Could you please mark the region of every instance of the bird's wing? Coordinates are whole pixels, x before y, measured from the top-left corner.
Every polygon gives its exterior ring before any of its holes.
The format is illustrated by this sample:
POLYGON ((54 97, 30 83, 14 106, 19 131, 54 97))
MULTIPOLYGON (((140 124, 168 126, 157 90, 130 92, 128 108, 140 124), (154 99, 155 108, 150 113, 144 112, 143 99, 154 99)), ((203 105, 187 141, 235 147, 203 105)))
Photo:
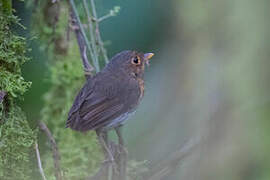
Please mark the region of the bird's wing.
POLYGON ((75 130, 84 131, 101 128, 115 119, 125 112, 124 109, 124 104, 120 102, 118 98, 110 98, 110 99, 103 95, 97 92, 93 92, 86 98, 85 98, 79 109, 72 114, 69 118, 67 122, 67 126, 70 127, 75 130))
MULTIPOLYGON (((112 80, 105 83, 101 83, 98 79, 91 84, 86 84, 78 94, 70 111, 66 125, 72 129, 80 131, 95 130, 103 127, 109 124, 114 124, 113 121, 115 121, 124 114, 134 111, 135 108, 138 104, 140 97, 140 89, 137 82, 131 79, 128 81, 119 81, 112 80), (122 83, 126 82, 126 84, 122 83)), ((113 77, 105 77, 108 79, 113 77)))
POLYGON ((94 129, 98 129, 104 126, 123 114, 126 110, 123 100, 116 95, 116 93, 111 92, 120 92, 119 89, 112 89, 112 87, 116 88, 118 86, 112 86, 108 82, 104 87, 104 84, 101 85, 97 83, 92 84, 94 85, 89 84, 84 86, 81 90, 77 96, 71 109, 69 113, 67 122, 65 127, 69 127, 75 130, 81 131, 85 131, 94 129), (96 86, 102 87, 98 91, 95 87, 96 86))
MULTIPOLYGON (((87 97, 88 96, 92 93, 94 84, 94 80, 93 79, 89 79, 85 84, 83 88, 81 89, 77 95, 71 108, 68 114, 68 119, 72 119, 71 118, 78 110, 81 106, 84 101, 87 97)), ((67 123, 68 125, 68 122, 67 123)))
POLYGON ((82 128, 87 130, 90 129, 98 129, 108 124, 120 116, 121 116, 121 114, 125 113, 125 108, 123 102, 120 101, 118 97, 110 98, 105 97, 95 93, 93 93, 85 102, 80 110, 81 123, 79 123, 83 126, 82 128))

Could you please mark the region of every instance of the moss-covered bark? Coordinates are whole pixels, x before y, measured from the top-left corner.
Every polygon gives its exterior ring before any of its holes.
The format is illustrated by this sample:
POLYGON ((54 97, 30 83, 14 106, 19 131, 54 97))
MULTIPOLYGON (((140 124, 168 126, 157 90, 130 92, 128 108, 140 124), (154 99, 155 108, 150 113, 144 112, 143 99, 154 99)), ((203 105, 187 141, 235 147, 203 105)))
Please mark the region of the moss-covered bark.
POLYGON ((31 83, 24 80, 21 74, 21 66, 30 59, 25 55, 28 50, 26 46, 26 42, 25 38, 16 35, 11 30, 11 26, 15 26, 19 23, 17 18, 12 14, 11 5, 11 0, 2 0, 0 3, 0 90, 6 95, 0 102, 0 180, 29 179, 31 175, 32 167, 31 159, 34 157, 31 154, 36 137, 36 133, 30 128, 24 112, 20 108, 17 103, 17 99, 22 97, 26 90, 30 87, 31 83))

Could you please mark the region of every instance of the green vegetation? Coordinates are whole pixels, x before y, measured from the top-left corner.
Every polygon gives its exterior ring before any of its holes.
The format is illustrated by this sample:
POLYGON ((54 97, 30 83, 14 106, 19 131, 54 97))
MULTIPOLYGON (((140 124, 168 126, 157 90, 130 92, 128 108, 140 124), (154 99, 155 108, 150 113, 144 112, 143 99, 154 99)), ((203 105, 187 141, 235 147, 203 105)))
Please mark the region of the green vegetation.
POLYGON ((28 179, 32 172, 32 165, 30 159, 32 159, 31 155, 31 151, 33 151, 33 145, 36 139, 36 131, 30 128, 25 115, 18 105, 17 100, 21 98, 24 93, 30 88, 31 82, 25 81, 21 75, 21 66, 30 59, 25 55, 28 50, 25 38, 18 36, 11 30, 11 26, 21 26, 17 17, 11 14, 11 0, 7 1, 3 0, 0 4, 0 38, 1 42, 0 47, 0 90, 6 92, 6 96, 0 105, 0 179, 13 180, 18 178, 23 179, 28 179))

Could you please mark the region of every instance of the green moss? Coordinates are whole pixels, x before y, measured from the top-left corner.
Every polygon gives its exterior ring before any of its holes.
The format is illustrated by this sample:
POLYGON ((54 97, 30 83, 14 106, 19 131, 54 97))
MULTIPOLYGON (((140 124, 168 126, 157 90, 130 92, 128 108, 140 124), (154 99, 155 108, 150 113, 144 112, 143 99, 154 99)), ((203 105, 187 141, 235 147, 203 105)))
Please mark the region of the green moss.
POLYGON ((0 37, 1 41, 0 46, 0 88, 6 92, 13 97, 22 96, 30 86, 32 82, 26 82, 21 75, 21 67, 25 62, 29 60, 25 55, 28 50, 26 46, 26 42, 25 38, 15 35, 11 32, 10 27, 13 23, 14 24, 18 23, 18 19, 14 16, 10 16, 0 15, 0 37))
POLYGON ((18 74, 15 74, 8 71, 6 71, 2 68, 0 66, 0 76, 2 80, 0 82, 0 86, 4 91, 9 93, 10 95, 11 96, 15 98, 15 97, 23 95, 31 85, 31 82, 26 82, 23 78, 23 77, 18 74))
POLYGON ((29 179, 32 173, 32 166, 33 156, 30 154, 33 150, 33 145, 36 139, 36 133, 30 128, 24 113, 17 104, 16 99, 21 97, 29 88, 32 83, 25 81, 21 75, 21 66, 30 59, 25 55, 28 50, 26 46, 26 41, 23 37, 15 35, 9 28, 13 25, 18 25, 18 19, 9 13, 10 11, 6 11, 4 5, 0 12, 0 41, 1 39, 0 48, 0 90, 6 92, 7 94, 4 100, 0 105, 0 180, 29 179))
POLYGON ((29 126, 25 116, 21 109, 15 105, 11 105, 13 106, 6 116, 6 122, 0 125, 0 155, 1 153, 0 160, 0 179, 5 180, 12 180, 20 178, 21 179, 29 179, 32 173, 31 161, 31 156, 30 154, 32 150, 36 137, 36 133, 29 126))

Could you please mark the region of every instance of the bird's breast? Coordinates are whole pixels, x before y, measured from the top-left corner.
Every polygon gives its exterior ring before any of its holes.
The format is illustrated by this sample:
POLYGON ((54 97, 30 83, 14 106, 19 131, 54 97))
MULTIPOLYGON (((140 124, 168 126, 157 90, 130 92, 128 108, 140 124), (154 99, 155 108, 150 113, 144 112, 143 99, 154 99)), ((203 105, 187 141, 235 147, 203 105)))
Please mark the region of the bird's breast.
POLYGON ((143 97, 144 93, 144 80, 140 78, 138 80, 140 92, 140 99, 143 97))

